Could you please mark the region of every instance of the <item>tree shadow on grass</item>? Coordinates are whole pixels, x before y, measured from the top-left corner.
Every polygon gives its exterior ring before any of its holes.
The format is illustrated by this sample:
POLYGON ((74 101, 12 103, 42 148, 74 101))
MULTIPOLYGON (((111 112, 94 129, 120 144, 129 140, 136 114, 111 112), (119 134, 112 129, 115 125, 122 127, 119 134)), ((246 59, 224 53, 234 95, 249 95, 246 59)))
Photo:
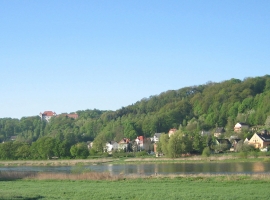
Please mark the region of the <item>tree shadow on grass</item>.
POLYGON ((1 197, 0 195, 0 199, 3 200, 37 200, 45 198, 44 196, 40 196, 40 195, 32 197, 26 197, 22 196, 18 195, 20 196, 15 196, 5 197, 1 197))

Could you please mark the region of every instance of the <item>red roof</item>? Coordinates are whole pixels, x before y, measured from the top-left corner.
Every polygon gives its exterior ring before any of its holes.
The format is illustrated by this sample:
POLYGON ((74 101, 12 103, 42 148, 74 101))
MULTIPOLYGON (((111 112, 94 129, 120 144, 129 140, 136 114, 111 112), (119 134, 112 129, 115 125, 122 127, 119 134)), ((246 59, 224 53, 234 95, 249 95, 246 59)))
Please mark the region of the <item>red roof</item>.
POLYGON ((50 111, 46 111, 41 115, 46 116, 55 116, 57 114, 54 112, 50 111))
POLYGON ((78 114, 67 114, 66 116, 70 117, 71 118, 77 119, 78 118, 78 114))
POLYGON ((138 136, 137 139, 138 137, 139 141, 143 141, 143 136, 138 136))

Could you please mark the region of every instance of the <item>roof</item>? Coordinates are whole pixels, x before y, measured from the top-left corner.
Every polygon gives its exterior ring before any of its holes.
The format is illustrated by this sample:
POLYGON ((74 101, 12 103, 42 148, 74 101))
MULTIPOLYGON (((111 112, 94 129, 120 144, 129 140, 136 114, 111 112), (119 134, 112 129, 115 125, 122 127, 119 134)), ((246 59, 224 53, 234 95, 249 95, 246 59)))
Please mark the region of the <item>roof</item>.
POLYGON ((154 136, 158 138, 160 138, 161 134, 162 133, 155 133, 154 136))
POLYGON ((55 116, 57 114, 54 112, 50 111, 46 111, 42 113, 42 116, 55 116))
POLYGON ((144 139, 143 136, 138 136, 137 139, 141 141, 145 140, 144 139))
POLYGON ((120 141, 118 142, 121 143, 125 143, 125 144, 129 143, 130 140, 126 138, 125 138, 120 141))
POLYGON ((78 118, 78 114, 74 113, 76 114, 68 114, 66 115, 67 117, 77 119, 78 118))
POLYGON ((216 139, 219 143, 220 144, 231 144, 229 140, 227 139, 216 139))
POLYGON ((243 122, 239 122, 240 125, 248 126, 248 124, 243 122))
POLYGON ((215 131, 215 133, 224 133, 225 131, 224 127, 217 127, 215 131))
POLYGON ((116 143, 117 145, 118 143, 114 141, 113 141, 108 142, 112 145, 116 143))
POLYGON ((268 134, 256 134, 264 141, 270 142, 270 135, 268 134))
POLYGON ((174 128, 173 128, 168 131, 170 132, 176 132, 178 130, 174 128))

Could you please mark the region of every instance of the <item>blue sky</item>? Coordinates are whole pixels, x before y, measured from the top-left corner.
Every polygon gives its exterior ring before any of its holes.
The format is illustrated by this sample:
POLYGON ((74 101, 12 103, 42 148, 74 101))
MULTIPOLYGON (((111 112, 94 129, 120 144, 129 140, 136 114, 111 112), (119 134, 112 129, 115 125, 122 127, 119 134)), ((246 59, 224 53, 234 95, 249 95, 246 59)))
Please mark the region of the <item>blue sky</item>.
POLYGON ((70 112, 89 109, 114 110, 127 106, 151 95, 157 95, 168 90, 179 89, 183 87, 204 84, 209 81, 219 82, 233 78, 243 79, 247 77, 263 76, 270 73, 270 36, 270 1, 238 0, 214 1, 148 0, 113 0, 84 1, 54 0, 24 0, 0 0, 0 92, 1 96, 0 113, 0 118, 6 117, 17 118, 36 115, 46 110, 51 110, 57 113, 70 112))

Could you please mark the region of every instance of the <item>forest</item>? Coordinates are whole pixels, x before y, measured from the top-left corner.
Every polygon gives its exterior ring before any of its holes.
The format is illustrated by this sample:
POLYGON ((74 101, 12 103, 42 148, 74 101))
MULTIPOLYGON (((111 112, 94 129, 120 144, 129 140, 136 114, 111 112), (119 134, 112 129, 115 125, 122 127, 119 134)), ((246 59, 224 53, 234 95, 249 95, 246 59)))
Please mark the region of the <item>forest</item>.
MULTIPOLYGON (((175 128, 188 135, 197 136, 200 131, 204 130, 213 132, 217 127, 224 127, 227 135, 232 135, 234 125, 238 122, 245 122, 251 127, 257 127, 257 129, 270 129, 270 75, 266 75, 261 77, 250 77, 240 80, 235 78, 217 83, 211 82, 196 86, 185 87, 178 90, 171 90, 142 99, 131 105, 119 109, 115 111, 100 110, 99 109, 74 111, 79 115, 78 119, 69 118, 65 116, 54 117, 48 122, 41 120, 39 116, 23 117, 21 119, 5 118, 0 118, 0 159, 46 159, 53 156, 64 158, 85 157, 89 154, 86 143, 88 141, 94 141, 97 151, 99 145, 104 145, 106 141, 119 141, 125 137, 133 140, 138 136, 151 137, 156 133, 168 133, 169 129, 175 128), (10 140, 16 135, 16 141, 10 140)), ((252 133, 248 132, 239 136, 240 138, 249 137, 252 133)))

